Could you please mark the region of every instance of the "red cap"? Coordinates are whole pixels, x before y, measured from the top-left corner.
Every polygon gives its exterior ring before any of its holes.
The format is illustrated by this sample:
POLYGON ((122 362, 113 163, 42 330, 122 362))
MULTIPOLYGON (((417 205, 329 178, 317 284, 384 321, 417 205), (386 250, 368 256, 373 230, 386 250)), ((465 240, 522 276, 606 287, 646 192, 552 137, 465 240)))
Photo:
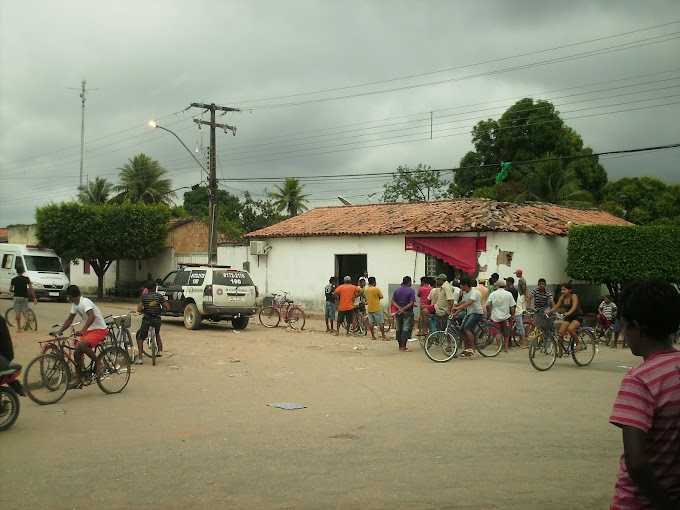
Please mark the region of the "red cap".
POLYGON ((516 275, 519 275, 517 274, 522 275, 523 273, 523 271, 521 269, 517 269, 515 272, 516 275))

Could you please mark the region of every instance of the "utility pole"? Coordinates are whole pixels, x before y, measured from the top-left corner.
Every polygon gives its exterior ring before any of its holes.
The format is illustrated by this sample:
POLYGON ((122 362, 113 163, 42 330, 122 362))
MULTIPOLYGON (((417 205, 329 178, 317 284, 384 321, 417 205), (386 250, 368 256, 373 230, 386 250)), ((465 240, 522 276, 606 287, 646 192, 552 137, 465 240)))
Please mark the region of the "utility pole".
POLYGON ((210 125, 209 179, 209 262, 213 263, 217 263, 217 224, 216 226, 218 204, 217 203, 217 192, 218 188, 217 184, 216 167, 216 137, 215 130, 219 127, 225 131, 230 130, 235 137, 236 131, 236 127, 225 124, 220 124, 216 123, 216 111, 229 112, 240 112, 241 110, 234 108, 220 106, 213 104, 193 103, 189 106, 204 109, 210 111, 210 122, 197 119, 193 121, 199 125, 210 125))
POLYGON ((84 145, 85 119, 85 113, 86 93, 92 90, 99 90, 97 89, 86 89, 86 80, 87 79, 83 78, 80 89, 75 88, 71 87, 66 87, 74 90, 81 90, 80 96, 82 105, 81 122, 81 139, 80 162, 79 185, 83 185, 83 167, 84 145))

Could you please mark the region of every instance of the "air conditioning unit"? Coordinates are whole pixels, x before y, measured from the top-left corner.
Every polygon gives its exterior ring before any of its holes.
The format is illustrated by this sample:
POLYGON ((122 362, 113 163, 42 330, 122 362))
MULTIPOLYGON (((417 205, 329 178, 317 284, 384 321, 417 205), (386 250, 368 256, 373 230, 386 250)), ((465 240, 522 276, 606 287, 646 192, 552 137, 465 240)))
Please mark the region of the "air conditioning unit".
POLYGON ((250 246, 250 255, 267 255, 267 253, 271 247, 264 241, 251 241, 250 246))

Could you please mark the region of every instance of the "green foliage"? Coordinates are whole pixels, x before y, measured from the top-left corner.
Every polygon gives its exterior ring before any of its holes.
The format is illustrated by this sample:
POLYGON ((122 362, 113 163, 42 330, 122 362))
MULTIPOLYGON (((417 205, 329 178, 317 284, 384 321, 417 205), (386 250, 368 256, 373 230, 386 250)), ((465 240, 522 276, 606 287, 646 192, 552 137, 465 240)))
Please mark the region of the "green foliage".
POLYGON ((113 191, 113 184, 109 182, 106 178, 96 177, 94 181, 90 181, 86 184, 83 184, 78 187, 78 194, 77 198, 80 203, 99 205, 105 203, 109 200, 110 196, 113 191))
POLYGON ((393 178, 392 182, 384 185, 383 202, 426 202, 431 200, 435 200, 447 197, 447 192, 445 188, 448 183, 442 180, 440 172, 432 171, 430 166, 419 164, 414 170, 406 166, 398 166, 396 174, 392 174, 393 178))
POLYGON ((636 177, 632 178, 624 178, 608 183, 602 190, 603 202, 599 205, 603 209, 627 220, 640 225, 659 224, 679 224, 680 212, 680 184, 669 185, 658 179, 650 177, 636 177))
MULTIPOLYGON (((472 130, 472 141, 476 151, 468 152, 460 161, 460 167, 476 167, 458 171, 454 175, 454 180, 449 189, 450 196, 465 197, 471 196, 476 189, 493 186, 500 169, 497 165, 503 162, 514 162, 508 174, 506 182, 524 182, 527 176, 537 172, 537 164, 516 164, 517 161, 526 161, 546 158, 548 153, 561 157, 569 157, 592 154, 592 149, 583 146, 583 139, 571 128, 566 126, 551 102, 526 98, 514 104, 497 120, 489 119, 478 123, 472 130)), ((589 190, 598 201, 601 189, 607 181, 607 176, 603 167, 599 165, 597 157, 573 159, 568 165, 568 169, 573 171, 579 188, 589 190)))
POLYGON ((245 232, 250 232, 264 228, 284 220, 286 218, 277 212, 276 208, 272 202, 268 200, 254 200, 249 192, 244 192, 244 199, 240 210, 242 226, 245 232))
POLYGON ((126 202, 120 205, 108 204, 96 205, 71 202, 44 206, 36 209, 36 233, 40 243, 50 246, 61 256, 74 261, 78 259, 89 260, 99 279, 98 297, 102 297, 103 276, 113 260, 137 260, 154 256, 164 248, 168 233, 167 227, 170 217, 170 209, 164 205, 153 206, 126 202))
POLYGON ((268 192, 268 197, 272 199, 277 212, 281 212, 287 210, 290 217, 296 216, 300 213, 308 210, 307 206, 309 194, 303 194, 303 186, 297 178, 286 178, 283 185, 284 186, 276 185, 274 187, 276 191, 272 192, 268 192))
POLYGON ((567 273, 571 278, 593 282, 605 283, 615 298, 619 290, 626 282, 639 278, 650 277, 658 277, 673 283, 680 283, 680 228, 664 226, 624 227, 596 225, 572 227, 569 231, 567 273))
POLYGON ((120 184, 115 186, 115 190, 121 193, 113 199, 119 203, 126 199, 134 203, 142 202, 148 204, 164 203, 170 205, 176 194, 171 190, 172 180, 162 178, 167 172, 159 162, 144 154, 139 154, 127 162, 120 170, 120 184))
MULTIPOLYGON (((574 170, 567 167, 560 161, 546 161, 537 164, 534 171, 526 176, 524 182, 526 190, 516 199, 520 201, 528 200, 545 202, 568 206, 585 207, 593 205, 592 195, 587 191, 580 189, 579 181, 574 170)), ((555 158, 553 154, 547 153, 545 158, 555 158)))

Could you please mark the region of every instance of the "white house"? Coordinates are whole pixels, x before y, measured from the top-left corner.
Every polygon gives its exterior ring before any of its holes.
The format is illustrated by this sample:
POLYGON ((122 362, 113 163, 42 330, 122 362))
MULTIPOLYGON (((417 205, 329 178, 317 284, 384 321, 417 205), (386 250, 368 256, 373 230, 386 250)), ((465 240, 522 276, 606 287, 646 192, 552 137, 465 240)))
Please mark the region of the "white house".
POLYGON ((512 276, 516 269, 522 269, 529 284, 535 285, 542 276, 551 285, 566 281, 567 233, 571 225, 602 224, 627 226, 631 223, 597 209, 577 209, 542 203, 515 204, 479 199, 436 201, 434 202, 322 207, 246 235, 251 242, 249 247, 221 247, 218 251, 218 263, 248 269, 263 295, 284 290, 311 309, 322 310, 324 286, 331 276, 352 276, 354 282, 366 270, 377 279, 379 288, 392 291, 407 274, 416 284, 423 275, 466 273, 474 277, 499 273, 501 277, 512 276))

